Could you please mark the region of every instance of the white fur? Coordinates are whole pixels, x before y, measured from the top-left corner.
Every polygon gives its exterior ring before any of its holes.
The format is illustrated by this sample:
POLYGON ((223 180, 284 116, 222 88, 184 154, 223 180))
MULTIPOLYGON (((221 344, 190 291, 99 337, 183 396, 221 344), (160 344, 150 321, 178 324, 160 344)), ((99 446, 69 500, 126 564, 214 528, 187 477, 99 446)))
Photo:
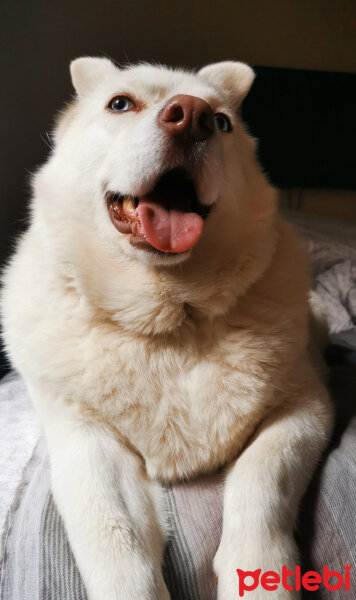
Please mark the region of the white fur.
MULTIPOLYGON (((235 600, 237 592, 236 568, 280 570, 283 563, 294 567, 298 560, 292 534, 298 503, 330 432, 332 413, 326 392, 313 368, 308 353, 308 273, 306 261, 292 230, 276 215, 276 191, 267 183, 256 162, 254 143, 241 124, 235 111, 250 87, 254 74, 248 66, 233 62, 210 65, 197 74, 146 65, 120 70, 106 59, 80 58, 70 66, 78 96, 57 123, 54 152, 35 177, 31 224, 4 274, 2 310, 6 347, 14 366, 24 374, 46 430, 51 459, 54 495, 91 600, 163 600, 169 597, 161 575, 163 538, 158 489, 152 480, 173 481, 207 472, 230 462, 226 484, 223 535, 215 563, 219 600, 235 600), (168 142, 155 119, 169 98, 177 93, 195 95, 207 101, 215 112, 226 112, 233 122, 233 133, 215 132, 209 143, 197 148, 190 158, 201 202, 213 207, 198 243, 187 253, 169 258, 132 247, 110 222, 105 202, 106 189, 137 195, 147 192, 167 167, 186 166, 184 153, 174 160, 167 150, 168 142), (142 111, 115 115, 104 109, 111 97, 128 92, 145 105, 142 111)), ((275 600, 298 597, 283 590, 274 593, 275 600)), ((269 599, 269 593, 260 588, 250 598, 269 599)))

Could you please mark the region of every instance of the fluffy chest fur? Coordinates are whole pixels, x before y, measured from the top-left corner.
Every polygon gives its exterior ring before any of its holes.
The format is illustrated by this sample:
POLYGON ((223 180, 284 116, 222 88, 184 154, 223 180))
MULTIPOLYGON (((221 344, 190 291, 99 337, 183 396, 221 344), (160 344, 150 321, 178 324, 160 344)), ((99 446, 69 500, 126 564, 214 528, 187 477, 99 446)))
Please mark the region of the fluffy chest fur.
POLYGON ((265 394, 265 402, 261 404, 252 391, 266 384, 244 361, 242 354, 240 369, 236 363, 239 342, 235 339, 229 354, 229 339, 240 337, 235 329, 224 326, 203 343, 194 336, 185 336, 185 343, 175 337, 157 340, 134 342, 124 337, 108 335, 101 331, 92 332, 92 348, 87 348, 85 373, 79 375, 81 395, 78 401, 84 414, 93 410, 114 427, 143 456, 148 474, 152 477, 168 480, 189 476, 205 470, 211 470, 232 459, 247 439, 269 402, 269 393, 265 394), (87 391, 86 400, 82 400, 83 382, 87 391), (97 347, 101 347, 101 357, 97 356, 97 347))
MULTIPOLYGON (((309 280, 303 275, 304 261, 290 230, 283 225, 274 257, 264 276, 244 296, 222 315, 212 316, 179 301, 179 281, 165 282, 164 293, 158 292, 155 278, 149 292, 133 313, 134 325, 142 324, 142 331, 131 330, 131 320, 117 321, 98 309, 93 299, 89 302, 77 288, 63 283, 67 280, 50 274, 51 261, 46 260, 33 228, 23 241, 15 263, 8 275, 6 301, 9 308, 7 324, 9 349, 16 346, 15 364, 53 397, 81 412, 84 418, 101 420, 143 458, 149 477, 173 480, 217 468, 236 456, 266 412, 278 402, 278 393, 291 363, 305 345, 307 306, 305 292, 309 280), (162 318, 166 324, 182 322, 171 331, 153 334, 145 331, 161 323, 162 318), (20 314, 16 307, 19 282, 27 295, 20 314), (294 265, 293 273, 289 266, 292 260, 294 265)), ((127 305, 121 304, 120 315, 130 315, 136 297, 128 295, 127 305)), ((215 288, 209 285, 211 295, 215 288)))

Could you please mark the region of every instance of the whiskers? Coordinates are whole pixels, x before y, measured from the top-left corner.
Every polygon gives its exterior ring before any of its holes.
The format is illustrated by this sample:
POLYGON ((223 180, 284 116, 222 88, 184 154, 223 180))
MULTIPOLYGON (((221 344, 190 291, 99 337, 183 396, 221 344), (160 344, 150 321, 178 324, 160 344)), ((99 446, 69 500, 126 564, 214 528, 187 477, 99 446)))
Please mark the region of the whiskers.
POLYGON ((45 138, 41 133, 40 135, 41 139, 47 146, 51 151, 54 151, 54 146, 50 137, 47 131, 45 133, 45 138))

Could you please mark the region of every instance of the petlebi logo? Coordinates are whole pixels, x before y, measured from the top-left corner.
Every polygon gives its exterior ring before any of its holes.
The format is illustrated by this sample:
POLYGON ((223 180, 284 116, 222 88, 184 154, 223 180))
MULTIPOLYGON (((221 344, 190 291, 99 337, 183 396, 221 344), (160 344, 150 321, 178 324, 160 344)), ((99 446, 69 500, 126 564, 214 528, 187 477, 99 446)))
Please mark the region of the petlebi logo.
POLYGON ((315 591, 319 590, 322 584, 327 590, 334 591, 340 590, 343 587, 345 591, 350 591, 350 573, 352 565, 347 564, 343 566, 344 572, 342 573, 333 570, 329 570, 328 566, 323 566, 322 573, 315 571, 308 571, 302 574, 300 566, 296 566, 294 570, 288 570, 287 566, 283 565, 281 574, 274 571, 266 571, 262 573, 260 568, 253 571, 245 571, 237 568, 238 582, 238 589, 239 597, 244 597, 245 593, 255 590, 260 586, 267 591, 273 591, 282 587, 289 591, 299 591, 303 589, 310 591, 315 591))

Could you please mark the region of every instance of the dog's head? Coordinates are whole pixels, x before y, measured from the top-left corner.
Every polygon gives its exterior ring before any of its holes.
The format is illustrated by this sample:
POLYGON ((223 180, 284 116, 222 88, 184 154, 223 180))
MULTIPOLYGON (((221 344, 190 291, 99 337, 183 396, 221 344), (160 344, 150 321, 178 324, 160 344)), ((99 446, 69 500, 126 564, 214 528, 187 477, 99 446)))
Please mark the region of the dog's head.
POLYGON ((79 58, 71 63, 71 74, 77 97, 59 118, 55 132, 53 153, 36 177, 34 211, 50 239, 48 246, 65 265, 71 265, 85 273, 86 279, 98 280, 90 286, 99 291, 101 271, 106 268, 105 283, 130 265, 130 272, 143 273, 142 268, 164 270, 167 276, 179 263, 179 273, 190 272, 190 287, 198 286, 197 273, 224 274, 232 287, 231 264, 242 275, 242 262, 263 263, 268 254, 265 244, 260 241, 261 233, 274 209, 275 195, 259 168, 255 158, 255 144, 243 127, 239 115, 239 108, 252 83, 254 75, 250 67, 240 62, 223 62, 210 65, 196 73, 145 64, 120 69, 106 58, 79 58))
POLYGON ((250 154, 253 143, 242 128, 238 115, 238 109, 254 78, 252 69, 243 63, 225 62, 209 65, 196 74, 157 66, 143 65, 121 69, 105 58, 79 58, 71 63, 71 75, 78 98, 60 120, 56 133, 56 148, 49 164, 61 179, 56 185, 65 187, 66 220, 70 213, 107 232, 108 238, 131 256, 156 264, 169 264, 186 260, 194 247, 205 235, 206 224, 230 205, 230 221, 241 210, 247 194, 246 154, 250 154))

